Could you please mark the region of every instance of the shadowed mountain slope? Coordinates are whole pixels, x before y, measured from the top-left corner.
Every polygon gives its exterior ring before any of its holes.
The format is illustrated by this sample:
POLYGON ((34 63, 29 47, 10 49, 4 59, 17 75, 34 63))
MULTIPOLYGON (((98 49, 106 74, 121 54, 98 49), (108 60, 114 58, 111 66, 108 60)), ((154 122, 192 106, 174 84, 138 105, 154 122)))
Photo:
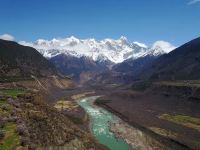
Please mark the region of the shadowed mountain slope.
POLYGON ((145 78, 147 77, 151 79, 168 80, 191 80, 200 79, 200 38, 197 38, 185 44, 171 52, 160 57, 146 70, 143 70, 141 76, 145 78))
POLYGON ((82 57, 78 58, 76 57, 63 54, 60 54, 50 59, 50 60, 55 66, 59 71, 66 75, 70 76, 74 79, 78 80, 80 79, 80 75, 84 73, 85 72, 100 72, 105 70, 108 69, 108 68, 111 63, 111 62, 106 61, 102 62, 95 61, 87 57, 82 57))
POLYGON ((33 48, 20 45, 15 42, 10 41, 0 40, 0 76, 1 78, 10 77, 30 77, 31 75, 38 76, 47 76, 52 75, 57 73, 56 70, 52 64, 46 59, 36 50, 33 48))

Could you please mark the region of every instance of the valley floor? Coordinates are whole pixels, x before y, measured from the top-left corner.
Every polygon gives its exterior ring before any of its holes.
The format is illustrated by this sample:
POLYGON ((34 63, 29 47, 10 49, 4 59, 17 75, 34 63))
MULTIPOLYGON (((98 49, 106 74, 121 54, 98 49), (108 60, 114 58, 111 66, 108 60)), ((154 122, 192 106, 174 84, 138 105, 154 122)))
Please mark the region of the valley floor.
MULTIPOLYGON (((131 145, 137 149, 170 150, 176 149, 177 150, 191 149, 196 150, 200 149, 200 85, 198 81, 157 82, 138 82, 128 85, 111 84, 79 87, 70 86, 66 88, 57 89, 52 81, 51 86, 47 86, 48 81, 38 80, 36 85, 31 81, 15 84, 1 84, 0 87, 0 141, 0 149, 14 149, 18 148, 25 149, 35 149, 38 147, 42 148, 46 147, 56 149, 68 148, 71 149, 77 148, 82 149, 106 150, 106 147, 98 143, 91 133, 88 134, 90 127, 89 128, 90 119, 87 113, 78 105, 77 100, 89 96, 100 95, 101 97, 96 100, 95 104, 103 107, 121 118, 125 123, 112 124, 110 130, 127 141, 131 145), (38 81, 41 84, 38 88, 38 81), (46 90, 49 87, 54 88, 46 90)), ((60 81, 55 80, 56 85, 60 87, 60 81)))
MULTIPOLYGON (((132 126, 138 129, 154 139, 158 141, 166 147, 162 149, 193 149, 197 150, 200 149, 200 98, 199 87, 200 85, 198 81, 181 81, 177 82, 156 82, 149 84, 145 85, 144 82, 134 84, 130 86, 116 86, 110 89, 111 85, 107 85, 103 88, 98 88, 100 93, 105 95, 96 101, 96 104, 103 107, 108 110, 117 115, 132 126)), ((119 136, 124 136, 132 139, 131 134, 124 134, 122 131, 119 136)), ((123 128, 123 125, 121 125, 116 128, 123 128)), ((115 126, 114 130, 117 132, 115 126)))

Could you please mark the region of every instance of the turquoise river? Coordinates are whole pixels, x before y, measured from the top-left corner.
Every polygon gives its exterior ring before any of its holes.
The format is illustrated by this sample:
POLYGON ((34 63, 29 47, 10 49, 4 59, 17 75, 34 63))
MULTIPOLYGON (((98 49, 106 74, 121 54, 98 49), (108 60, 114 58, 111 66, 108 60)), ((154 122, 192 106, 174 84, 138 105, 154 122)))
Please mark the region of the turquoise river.
POLYGON ((107 146, 110 150, 131 150, 131 149, 127 143, 122 139, 116 138, 115 134, 113 133, 109 130, 110 126, 112 123, 116 123, 119 119, 119 118, 104 109, 97 106, 93 105, 93 102, 99 97, 97 96, 91 96, 93 97, 88 97, 83 99, 78 102, 81 107, 87 112, 90 117, 90 121, 92 131, 94 135, 99 142, 100 143, 107 146))

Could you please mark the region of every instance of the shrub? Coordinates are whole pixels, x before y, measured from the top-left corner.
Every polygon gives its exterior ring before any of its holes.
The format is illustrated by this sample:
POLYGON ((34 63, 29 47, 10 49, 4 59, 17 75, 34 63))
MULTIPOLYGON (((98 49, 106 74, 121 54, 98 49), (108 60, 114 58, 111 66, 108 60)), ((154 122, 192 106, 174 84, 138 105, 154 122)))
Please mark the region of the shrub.
POLYGON ((15 100, 12 98, 8 98, 7 100, 9 104, 10 104, 18 108, 20 107, 20 102, 19 104, 18 99, 15 99, 15 100))
POLYGON ((21 137, 20 140, 20 145, 23 146, 29 145, 29 139, 26 137, 21 137))
POLYGON ((0 106, 1 109, 6 111, 10 111, 10 105, 6 104, 4 104, 0 106))
POLYGON ((0 140, 4 138, 5 134, 5 131, 0 129, 0 140))
POLYGON ((19 124, 21 125, 17 125, 17 133, 20 135, 27 135, 28 133, 28 131, 25 125, 23 124, 19 124))
POLYGON ((4 118, 0 118, 0 128, 3 128, 4 127, 6 122, 4 118))

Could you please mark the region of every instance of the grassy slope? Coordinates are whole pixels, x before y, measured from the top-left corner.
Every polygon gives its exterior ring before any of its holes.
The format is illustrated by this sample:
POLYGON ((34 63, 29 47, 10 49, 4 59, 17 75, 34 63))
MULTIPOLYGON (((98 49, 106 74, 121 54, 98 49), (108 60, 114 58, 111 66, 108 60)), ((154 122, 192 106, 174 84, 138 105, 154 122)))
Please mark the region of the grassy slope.
MULTIPOLYGON (((1 139, 0 140, 0 149, 5 150, 16 149, 19 145, 19 136, 17 132, 16 131, 16 123, 14 122, 8 122, 4 125, 0 127, 0 131, 4 133, 5 134, 3 138, 1 139)), ((6 100, 1 99, 0 102, 0 114, 1 118, 6 117, 10 117, 12 112, 13 108, 10 104, 8 104, 6 100)), ((14 90, 10 89, 12 90, 1 90, 1 94, 4 95, 9 96, 15 98, 16 98, 17 95, 23 93, 24 91, 13 89, 14 90)))

